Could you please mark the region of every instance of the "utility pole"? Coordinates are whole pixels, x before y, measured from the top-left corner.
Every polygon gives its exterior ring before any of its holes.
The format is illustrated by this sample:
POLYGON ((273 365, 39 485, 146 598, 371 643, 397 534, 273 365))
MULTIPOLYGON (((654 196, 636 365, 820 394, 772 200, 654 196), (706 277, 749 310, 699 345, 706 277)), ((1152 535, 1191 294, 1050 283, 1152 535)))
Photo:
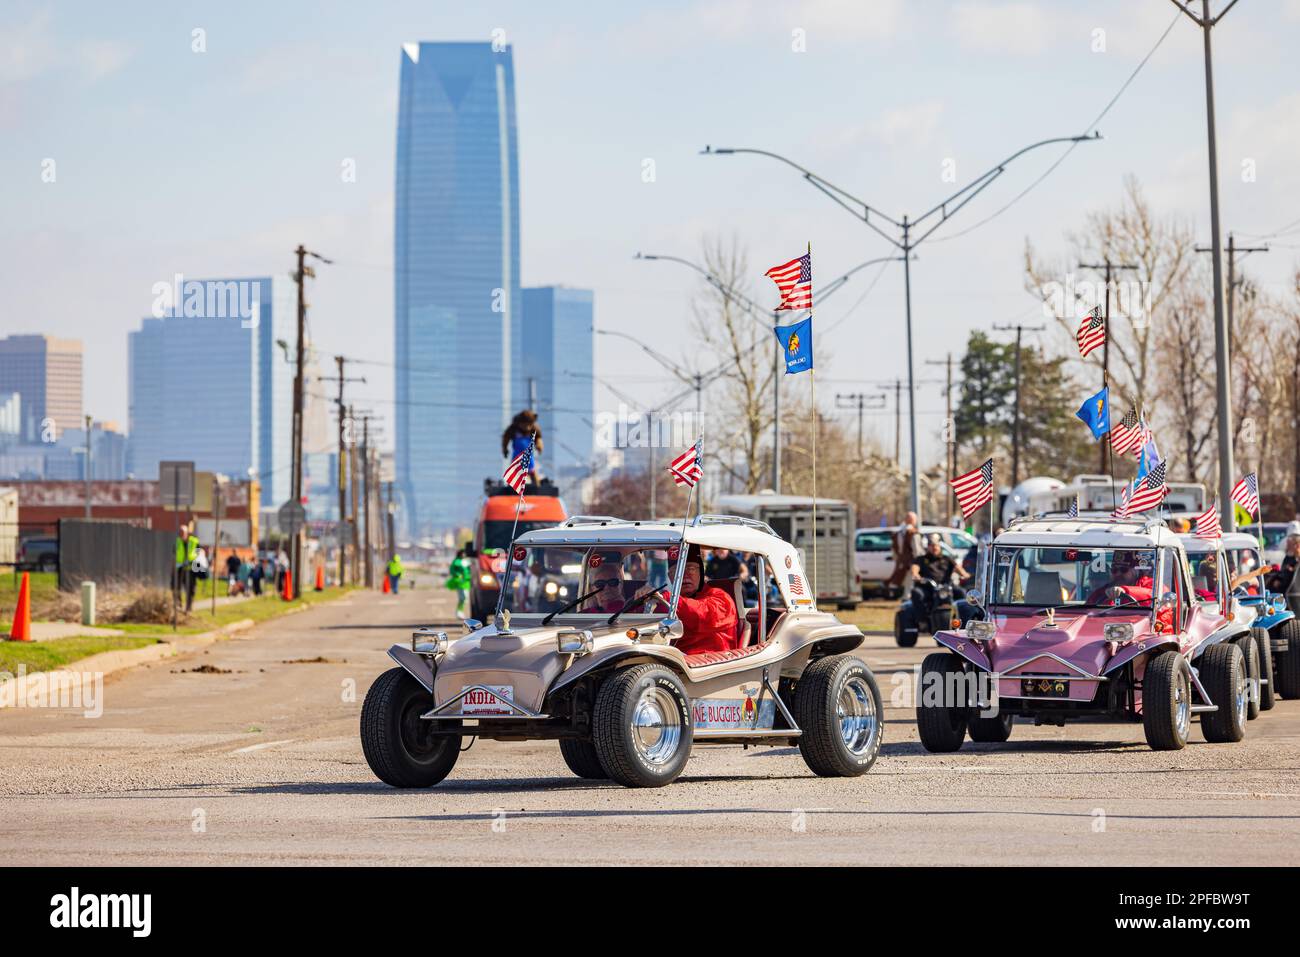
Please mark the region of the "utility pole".
POLYGON ((386 482, 387 490, 387 499, 385 508, 387 520, 387 547, 385 561, 396 553, 395 526, 395 511, 392 499, 393 481, 386 482))
MULTIPOLYGON (((1234 234, 1230 231, 1228 235, 1227 252, 1226 312, 1227 334, 1229 353, 1235 343, 1235 307, 1236 289, 1244 284, 1244 278, 1238 276, 1236 268, 1237 255, 1241 254, 1243 258, 1251 253, 1270 251, 1268 246, 1236 246, 1234 234)), ((1197 252, 1208 253, 1213 252, 1213 247, 1195 246, 1197 252)))
POLYGON ((837 408, 846 409, 856 409, 857 415, 857 455, 859 460, 863 460, 864 420, 864 410, 868 408, 875 409, 885 408, 885 395, 872 395, 859 392, 847 394, 836 394, 835 399, 837 408))
MULTIPOLYGON (((1103 388, 1108 386, 1109 349, 1112 332, 1111 327, 1111 294, 1114 272, 1122 270, 1136 271, 1140 268, 1137 264, 1113 263, 1108 255, 1103 262, 1098 264, 1080 263, 1078 268, 1099 270, 1104 273, 1105 292, 1104 321, 1105 336, 1103 341, 1102 376, 1103 388)), ((1099 444, 1099 470, 1104 473, 1108 470, 1108 454, 1109 442, 1104 437, 1099 444)))
POLYGON ((362 497, 364 504, 362 511, 364 522, 364 533, 362 537, 364 552, 364 581, 367 588, 373 587, 373 571, 371 547, 371 531, 372 527, 369 428, 370 417, 363 417, 363 434, 361 451, 363 491, 362 497))
MULTIPOLYGON (((360 571, 358 547, 358 483, 356 477, 358 473, 357 444, 354 440, 349 445, 349 471, 353 480, 349 483, 350 501, 351 506, 350 519, 351 556, 350 561, 352 579, 354 583, 360 578, 360 571)), ((348 409, 349 420, 355 422, 354 407, 349 404, 348 409)))
POLYGON ((1217 16, 1210 16, 1209 0, 1201 0, 1202 16, 1198 17, 1190 11, 1190 2, 1170 1, 1202 29, 1203 37, 1207 130, 1207 144, 1211 224, 1211 243, 1216 353, 1216 415, 1218 434, 1219 468, 1219 496, 1222 528, 1226 531, 1235 531, 1235 518, 1231 496, 1235 470, 1233 461, 1229 334, 1224 304, 1218 186, 1216 128, 1213 83, 1211 30, 1238 1, 1231 0, 1217 16))
POLYGON ((1014 366, 1014 401, 1012 443, 1012 471, 1011 486, 1013 490, 1019 483, 1020 432, 1021 410, 1021 363, 1022 335, 1024 331, 1036 332, 1045 330, 1045 326, 1025 326, 1021 324, 996 325, 992 327, 996 331, 1015 331, 1016 335, 1014 366))
POLYGON ((85 518, 89 521, 92 517, 92 505, 91 501, 92 491, 92 416, 88 414, 85 417, 85 457, 84 461, 85 471, 85 518))
MULTIPOLYGON (((331 263, 329 259, 308 250, 301 244, 295 250, 297 266, 293 276, 297 286, 297 308, 295 374, 293 392, 291 501, 297 506, 302 505, 303 491, 303 424, 304 402, 305 321, 306 312, 305 278, 315 277, 314 269, 304 263, 307 255, 325 263, 331 263)), ((301 594, 302 548, 304 529, 300 527, 295 530, 290 552, 292 598, 297 598, 301 594)))
POLYGON ((346 541, 344 535, 346 524, 346 491, 348 483, 347 458, 347 446, 355 440, 349 433, 352 420, 345 414, 344 395, 344 386, 346 382, 366 383, 365 377, 348 378, 345 374, 346 356, 335 355, 337 375, 333 377, 320 377, 322 381, 336 380, 338 385, 336 404, 338 427, 337 475, 336 480, 338 491, 338 521, 336 531, 337 545, 339 553, 338 564, 338 581, 341 587, 345 582, 346 558, 346 541))
POLYGON ((956 432, 953 414, 953 354, 949 352, 945 360, 926 360, 926 365, 946 365, 946 412, 945 427, 950 506, 950 515, 956 515, 957 505, 955 491, 950 484, 956 473, 956 432))

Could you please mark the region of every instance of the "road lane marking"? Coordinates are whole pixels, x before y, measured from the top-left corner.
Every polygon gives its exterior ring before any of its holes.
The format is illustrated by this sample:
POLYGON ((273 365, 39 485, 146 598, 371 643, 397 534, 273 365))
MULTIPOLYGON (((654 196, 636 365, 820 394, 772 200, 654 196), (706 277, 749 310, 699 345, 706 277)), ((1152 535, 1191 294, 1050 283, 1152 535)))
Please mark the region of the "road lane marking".
POLYGON ((233 754, 239 754, 252 752, 283 744, 290 743, 296 739, 285 739, 274 741, 261 743, 240 748, 229 753, 233 754))

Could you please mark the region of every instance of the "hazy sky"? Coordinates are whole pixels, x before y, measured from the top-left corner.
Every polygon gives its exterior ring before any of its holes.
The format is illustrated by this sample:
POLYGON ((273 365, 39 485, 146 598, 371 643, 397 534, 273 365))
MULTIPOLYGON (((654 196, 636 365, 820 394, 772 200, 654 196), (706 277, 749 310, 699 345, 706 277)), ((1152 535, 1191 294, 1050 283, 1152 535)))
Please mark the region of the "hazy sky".
MULTIPOLYGON (((523 281, 593 287, 597 326, 652 336, 661 351, 688 357, 693 279, 684 269, 632 260, 637 250, 695 257, 706 233, 734 234, 748 247, 752 292, 769 300, 775 294, 762 272, 812 244, 821 281, 888 250, 887 244, 785 167, 756 157, 700 157, 704 144, 765 148, 784 153, 894 215, 922 212, 955 188, 941 177, 950 160, 960 185, 1030 141, 1083 132, 1178 13, 1168 0, 1081 3, 858 0, 466 4, 462 2, 48 4, 7 0, 0 12, 0 278, 5 304, 0 330, 81 337, 86 343, 87 412, 126 424, 127 334, 150 309, 152 285, 180 271, 192 277, 287 274, 299 241, 333 258, 311 289, 311 327, 320 352, 371 360, 357 403, 391 411, 393 174, 400 46, 415 40, 489 40, 498 28, 514 47, 519 123, 523 281), (203 30, 207 52, 192 51, 194 30, 203 30), (47 159, 55 160, 56 181, 41 181, 47 159), (346 161, 355 161, 356 183, 340 176, 346 161), (793 50, 795 30, 804 30, 806 52, 793 50), (654 160, 655 181, 642 181, 646 159, 654 160)), ((918 361, 960 350, 970 329, 1042 314, 1022 286, 1024 239, 1052 254, 1087 212, 1117 202, 1125 175, 1136 176, 1159 211, 1183 216, 1209 239, 1201 33, 1184 17, 1101 125, 1104 141, 1079 147, 1044 183, 1001 216, 964 236, 922 247, 912 273, 918 361)), ((1300 1, 1242 0, 1215 31, 1223 228, 1266 235, 1300 217, 1300 1)), ((891 269, 863 300, 873 268, 818 314, 819 399, 864 388, 905 373, 901 273, 891 269)), ((597 372, 650 404, 675 391, 629 342, 597 339, 597 372)), ((933 238, 973 226, 1020 191, 1060 155, 1053 146, 1023 159, 933 238)), ((1300 232, 1248 266, 1265 283, 1286 284, 1300 260, 1300 232)), ((936 450, 943 396, 928 382, 917 395, 924 451, 936 450)), ((613 410, 619 401, 599 387, 596 407, 613 410)), ((892 442, 892 417, 871 420, 892 442)))

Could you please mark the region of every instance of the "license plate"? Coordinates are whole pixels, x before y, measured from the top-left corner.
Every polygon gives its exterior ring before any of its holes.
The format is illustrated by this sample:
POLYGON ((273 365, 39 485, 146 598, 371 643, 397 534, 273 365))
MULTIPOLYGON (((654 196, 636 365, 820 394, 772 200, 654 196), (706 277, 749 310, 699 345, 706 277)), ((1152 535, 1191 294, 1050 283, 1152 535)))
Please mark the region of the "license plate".
POLYGON ((1064 679, 1053 679, 1037 678, 1035 679, 1022 679, 1022 695, 1028 697, 1067 697, 1069 692, 1069 681, 1064 679))
POLYGON ((513 686, 488 686, 472 688, 461 698, 461 715, 507 715, 513 713, 511 708, 504 702, 513 702, 513 686))

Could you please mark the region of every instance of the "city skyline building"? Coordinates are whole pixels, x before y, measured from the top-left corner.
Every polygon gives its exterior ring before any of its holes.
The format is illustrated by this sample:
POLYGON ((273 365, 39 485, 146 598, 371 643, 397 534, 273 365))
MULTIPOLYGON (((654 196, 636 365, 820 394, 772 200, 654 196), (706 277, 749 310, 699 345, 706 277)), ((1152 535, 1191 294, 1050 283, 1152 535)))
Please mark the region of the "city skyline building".
POLYGON ((193 460, 197 470, 219 472, 243 481, 251 474, 261 482, 261 509, 276 508, 290 496, 293 366, 282 343, 292 344, 296 334, 296 289, 290 278, 257 277, 238 279, 178 281, 178 291, 128 336, 129 422, 128 471, 138 479, 156 478, 161 460, 193 460))
POLYGON ((539 460, 545 472, 559 479, 579 480, 593 471, 594 417, 594 293, 590 290, 557 285, 523 288, 522 372, 527 404, 537 411, 543 436, 543 453, 539 460))
POLYGON ((403 45, 401 53, 395 189, 394 275, 395 339, 395 462, 404 523, 410 532, 426 533, 469 524, 481 497, 484 479, 501 475, 500 433, 525 401, 521 372, 521 302, 519 275, 519 177, 512 47, 479 42, 420 42, 403 45))
POLYGON ((80 339, 64 339, 38 334, 21 334, 0 339, 0 397, 7 399, 14 393, 19 393, 20 438, 27 443, 54 442, 67 428, 83 428, 83 345, 80 339))

